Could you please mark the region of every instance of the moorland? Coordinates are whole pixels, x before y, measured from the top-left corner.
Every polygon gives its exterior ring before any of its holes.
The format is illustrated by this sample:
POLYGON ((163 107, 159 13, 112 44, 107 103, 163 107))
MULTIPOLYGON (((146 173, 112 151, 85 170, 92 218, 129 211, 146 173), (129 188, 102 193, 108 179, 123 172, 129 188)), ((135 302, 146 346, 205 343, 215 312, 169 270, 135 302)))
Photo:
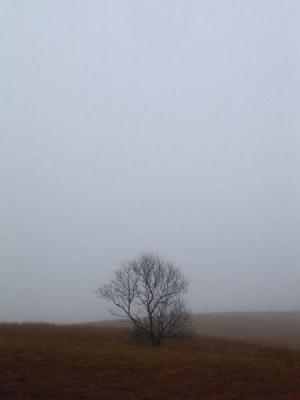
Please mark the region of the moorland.
MULTIPOLYGON (((0 324, 0 399, 23 400, 98 400, 111 400, 118 399, 131 400, 162 399, 171 400, 181 399, 232 400, 236 399, 255 400, 269 399, 276 400, 300 400, 300 351, 289 346, 269 344, 259 342, 256 337, 252 341, 248 334, 245 341, 235 338, 215 337, 223 332, 212 332, 213 327, 223 328, 225 335, 237 325, 237 318, 241 321, 257 320, 257 316, 220 315, 196 317, 199 329, 192 337, 168 340, 158 349, 148 344, 137 342, 127 325, 117 324, 57 325, 38 323, 10 324, 0 324), (200 333, 201 319, 203 329, 206 333, 200 333)), ((274 314, 270 320, 274 326, 274 314)))

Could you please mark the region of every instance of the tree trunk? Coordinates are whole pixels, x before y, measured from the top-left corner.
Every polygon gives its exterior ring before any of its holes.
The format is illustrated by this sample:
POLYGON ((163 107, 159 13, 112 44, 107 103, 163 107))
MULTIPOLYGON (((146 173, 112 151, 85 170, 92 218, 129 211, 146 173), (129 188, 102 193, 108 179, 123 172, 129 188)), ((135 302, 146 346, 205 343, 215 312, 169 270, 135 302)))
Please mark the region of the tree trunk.
POLYGON ((151 342, 153 346, 155 346, 159 347, 161 344, 161 338, 158 338, 153 335, 152 337, 151 335, 151 342))

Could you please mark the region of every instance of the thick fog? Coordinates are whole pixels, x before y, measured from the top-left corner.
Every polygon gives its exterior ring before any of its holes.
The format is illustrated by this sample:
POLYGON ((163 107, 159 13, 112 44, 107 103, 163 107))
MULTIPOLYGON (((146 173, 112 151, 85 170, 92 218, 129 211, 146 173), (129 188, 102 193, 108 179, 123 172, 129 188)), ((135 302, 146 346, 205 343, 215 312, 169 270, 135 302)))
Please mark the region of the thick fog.
POLYGON ((189 1, 89 0, 21 1, 3 0, 0 11, 0 224, 0 321, 91 321, 109 318, 108 305, 96 297, 94 290, 109 279, 120 264, 144 250, 152 250, 181 268, 191 282, 188 300, 193 312, 261 310, 300 310, 300 215, 299 211, 300 197, 300 72, 300 2, 295 1, 189 1))

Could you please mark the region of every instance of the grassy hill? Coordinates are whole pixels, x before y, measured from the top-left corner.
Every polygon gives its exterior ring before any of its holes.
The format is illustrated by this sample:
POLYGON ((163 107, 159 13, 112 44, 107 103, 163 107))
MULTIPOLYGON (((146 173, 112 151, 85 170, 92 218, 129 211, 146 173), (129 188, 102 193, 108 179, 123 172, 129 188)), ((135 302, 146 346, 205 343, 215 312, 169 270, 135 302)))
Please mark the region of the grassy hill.
POLYGON ((171 340, 160 349, 134 343, 127 328, 112 327, 108 324, 89 326, 59 326, 43 324, 1 324, 0 329, 0 399, 31 400, 112 400, 116 399, 133 400, 183 400, 187 399, 226 400, 242 399, 247 400, 300 400, 300 352, 293 350, 285 350, 240 343, 238 341, 197 336, 182 340, 171 340))

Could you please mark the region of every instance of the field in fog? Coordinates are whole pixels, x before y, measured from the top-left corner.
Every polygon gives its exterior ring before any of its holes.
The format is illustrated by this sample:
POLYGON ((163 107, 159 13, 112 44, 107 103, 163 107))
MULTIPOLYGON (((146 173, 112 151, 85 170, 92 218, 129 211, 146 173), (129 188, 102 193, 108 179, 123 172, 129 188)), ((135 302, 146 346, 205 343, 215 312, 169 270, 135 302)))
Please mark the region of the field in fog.
MULTIPOLYGON (((212 338, 200 335, 185 339, 168 341, 162 348, 153 348, 144 344, 135 344, 128 329, 109 324, 97 325, 58 326, 43 324, 1 324, 0 329, 0 398, 21 400, 80 400, 91 399, 112 400, 116 399, 133 400, 152 399, 159 400, 190 399, 224 400, 245 399, 299 400, 300 396, 300 351, 266 347, 255 344, 247 344, 228 339, 212 338)), ((213 326, 211 319, 206 324, 206 329, 213 326)))
POLYGON ((201 314, 193 315, 195 330, 198 333, 215 337, 221 337, 257 343, 265 345, 278 346, 292 348, 300 350, 300 312, 252 312, 238 313, 221 313, 201 314))
MULTIPOLYGON (((295 311, 293 312, 238 312, 192 314, 193 328, 195 334, 217 338, 231 339, 249 343, 300 350, 300 312, 295 311)), ((104 327, 125 327, 130 325, 124 320, 113 320, 111 321, 105 321, 97 323, 104 327)))

